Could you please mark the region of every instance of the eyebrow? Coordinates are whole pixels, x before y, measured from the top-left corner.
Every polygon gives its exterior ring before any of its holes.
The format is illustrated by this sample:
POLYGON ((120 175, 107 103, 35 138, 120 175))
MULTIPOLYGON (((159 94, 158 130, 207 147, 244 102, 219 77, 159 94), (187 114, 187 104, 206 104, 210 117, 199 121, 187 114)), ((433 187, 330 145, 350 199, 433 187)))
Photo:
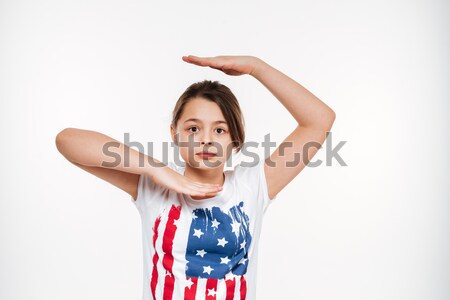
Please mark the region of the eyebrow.
MULTIPOLYGON (((186 123, 190 121, 201 123, 203 122, 199 119, 195 118, 189 118, 191 119, 187 119, 184 123, 186 123)), ((213 124, 219 124, 224 123, 222 124, 227 124, 227 122, 222 120, 217 120, 219 121, 214 121, 213 124)))

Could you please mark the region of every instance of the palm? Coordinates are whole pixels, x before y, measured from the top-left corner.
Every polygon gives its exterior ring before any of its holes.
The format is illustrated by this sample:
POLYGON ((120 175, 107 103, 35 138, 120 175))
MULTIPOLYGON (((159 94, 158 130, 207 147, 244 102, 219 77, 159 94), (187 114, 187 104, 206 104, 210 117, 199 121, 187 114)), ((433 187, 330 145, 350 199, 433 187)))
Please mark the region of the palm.
POLYGON ((249 56, 226 56, 204 57, 199 57, 190 55, 188 56, 184 56, 182 57, 184 61, 190 63, 201 66, 210 67, 222 71, 228 75, 237 76, 247 74, 251 74, 254 69, 254 65, 255 57, 249 56))

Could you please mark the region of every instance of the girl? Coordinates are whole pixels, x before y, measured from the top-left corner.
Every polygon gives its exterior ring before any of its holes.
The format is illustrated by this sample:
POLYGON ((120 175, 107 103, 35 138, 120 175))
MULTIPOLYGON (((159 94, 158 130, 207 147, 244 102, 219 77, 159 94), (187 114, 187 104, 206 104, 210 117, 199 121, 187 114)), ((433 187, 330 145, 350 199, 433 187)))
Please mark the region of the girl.
POLYGON ((299 174, 319 149, 335 119, 334 111, 298 83, 257 57, 251 56, 231 56, 199 57, 190 55, 181 57, 185 62, 216 69, 233 76, 248 74, 260 81, 284 106, 299 124, 269 157, 246 166, 238 165, 232 170, 224 171, 224 166, 233 153, 239 152, 244 145, 244 122, 238 102, 232 92, 224 85, 206 80, 191 85, 181 96, 176 104, 170 129, 172 139, 179 148, 181 156, 186 163, 182 166, 171 162, 166 165, 154 158, 143 154, 107 136, 97 132, 72 128, 63 129, 56 137, 57 148, 70 162, 127 192, 139 211, 142 220, 144 272, 144 284, 143 299, 247 299, 254 300, 256 296, 256 273, 258 246, 263 214, 268 206, 282 189, 299 174), (115 145, 107 149, 120 161, 113 161, 104 152, 104 145, 115 145))

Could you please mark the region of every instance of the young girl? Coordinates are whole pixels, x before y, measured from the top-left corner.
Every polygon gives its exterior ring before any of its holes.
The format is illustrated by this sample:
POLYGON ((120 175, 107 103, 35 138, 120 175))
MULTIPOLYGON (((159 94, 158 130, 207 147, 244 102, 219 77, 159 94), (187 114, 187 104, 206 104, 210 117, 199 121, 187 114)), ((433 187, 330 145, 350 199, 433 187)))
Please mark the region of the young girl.
POLYGON ((251 56, 232 56, 198 57, 190 55, 182 57, 185 62, 220 70, 229 75, 251 75, 262 83, 292 115, 298 125, 269 157, 255 162, 238 165, 232 170, 223 171, 225 163, 245 145, 244 120, 237 100, 229 88, 217 82, 205 81, 192 84, 181 96, 176 104, 170 129, 173 141, 179 148, 181 157, 186 163, 181 165, 170 162, 166 165, 107 136, 97 132, 72 128, 63 129, 56 137, 57 148, 70 162, 120 188, 130 195, 141 216, 143 237, 144 283, 143 299, 245 299, 254 300, 256 296, 256 275, 258 244, 264 212, 277 195, 305 166, 317 152, 331 128, 335 118, 334 111, 299 84, 257 57, 251 56), (109 155, 105 155, 104 145, 115 145, 108 148, 109 155), (111 160, 112 154, 121 160, 111 160))

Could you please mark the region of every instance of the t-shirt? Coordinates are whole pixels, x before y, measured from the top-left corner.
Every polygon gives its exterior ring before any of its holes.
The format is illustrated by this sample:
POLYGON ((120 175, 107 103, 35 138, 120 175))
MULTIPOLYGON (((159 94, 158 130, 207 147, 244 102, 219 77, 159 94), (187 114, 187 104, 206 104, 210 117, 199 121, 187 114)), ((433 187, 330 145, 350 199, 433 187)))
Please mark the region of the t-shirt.
MULTIPOLYGON (((222 300, 240 299, 255 300, 256 290, 258 245, 264 213, 269 205, 276 197, 269 199, 264 170, 264 160, 259 159, 250 165, 244 162, 238 165, 232 170, 224 170, 225 179, 223 189, 210 199, 196 200, 189 195, 175 192, 153 182, 150 177, 143 175, 139 177, 137 200, 131 199, 138 209, 141 218, 143 245, 143 300, 160 300, 209 299, 222 300)), ((186 168, 169 161, 168 166, 183 175, 186 168)))

